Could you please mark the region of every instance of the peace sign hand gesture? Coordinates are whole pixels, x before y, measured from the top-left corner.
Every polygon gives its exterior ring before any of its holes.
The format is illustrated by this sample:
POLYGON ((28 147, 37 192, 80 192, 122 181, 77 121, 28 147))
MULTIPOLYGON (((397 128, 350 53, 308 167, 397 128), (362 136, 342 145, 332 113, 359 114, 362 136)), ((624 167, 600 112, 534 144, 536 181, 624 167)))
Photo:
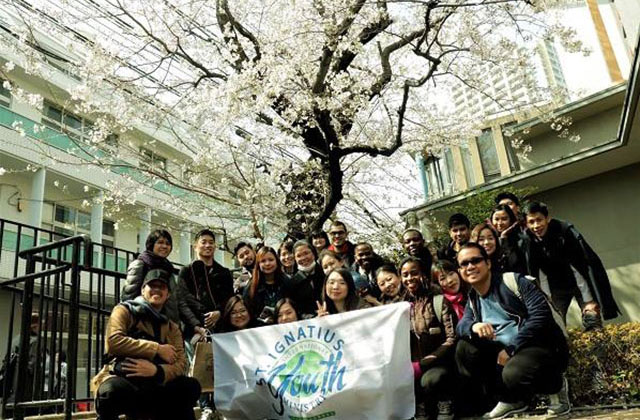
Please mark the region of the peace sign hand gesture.
POLYGON ((327 311, 326 302, 323 302, 321 305, 319 301, 316 301, 317 307, 317 316, 320 317, 324 316, 329 315, 329 312, 327 311))

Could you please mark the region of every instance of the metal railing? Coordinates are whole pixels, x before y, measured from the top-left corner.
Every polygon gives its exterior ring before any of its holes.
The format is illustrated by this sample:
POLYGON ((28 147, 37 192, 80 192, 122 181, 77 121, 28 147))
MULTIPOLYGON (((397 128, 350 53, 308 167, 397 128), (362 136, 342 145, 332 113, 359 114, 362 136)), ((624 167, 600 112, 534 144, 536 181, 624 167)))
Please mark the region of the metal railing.
POLYGON ((127 265, 137 257, 137 253, 91 242, 86 234, 65 238, 58 233, 7 220, 0 219, 0 289, 9 292, 0 294, 9 310, 6 322, 0 322, 0 342, 0 348, 6 348, 4 360, 5 380, 1 391, 0 418, 22 419, 26 416, 61 412, 68 418, 82 407, 88 409, 91 403, 90 380, 102 367, 107 322, 112 309, 119 302, 121 283, 126 277, 127 265), (13 359, 15 378, 8 378, 6 373, 13 359), (16 330, 20 333, 13 337, 16 330))

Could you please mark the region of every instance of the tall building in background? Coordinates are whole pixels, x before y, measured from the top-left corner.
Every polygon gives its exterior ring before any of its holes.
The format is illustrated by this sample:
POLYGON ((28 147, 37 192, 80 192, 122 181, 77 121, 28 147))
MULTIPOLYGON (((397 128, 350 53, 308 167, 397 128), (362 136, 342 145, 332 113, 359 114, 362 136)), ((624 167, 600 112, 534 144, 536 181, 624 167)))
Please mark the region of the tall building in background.
POLYGON ((566 103, 569 99, 569 95, 568 88, 558 53, 553 41, 548 39, 545 39, 538 44, 536 51, 540 60, 544 74, 548 87, 552 89, 558 98, 560 103, 566 103))
POLYGON ((495 119, 510 114, 510 108, 531 104, 543 105, 546 101, 536 86, 549 89, 555 100, 555 104, 561 104, 576 100, 626 80, 633 51, 630 45, 635 45, 640 19, 640 3, 636 0, 565 0, 552 12, 557 14, 563 24, 576 30, 584 46, 591 51, 589 55, 567 52, 557 40, 543 39, 536 47, 535 56, 528 64, 515 71, 509 72, 502 68, 485 68, 486 80, 480 92, 460 82, 452 88, 452 97, 456 113, 473 117, 495 119))

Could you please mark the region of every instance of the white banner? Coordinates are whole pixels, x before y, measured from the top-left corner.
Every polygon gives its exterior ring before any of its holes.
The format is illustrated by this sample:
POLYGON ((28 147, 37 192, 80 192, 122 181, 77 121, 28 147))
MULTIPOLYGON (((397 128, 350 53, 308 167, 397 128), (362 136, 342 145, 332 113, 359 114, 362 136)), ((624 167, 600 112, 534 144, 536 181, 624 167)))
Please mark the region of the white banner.
POLYGON ((409 303, 389 305, 291 323, 213 335, 214 359, 214 395, 216 408, 228 419, 285 419, 289 420, 306 419, 394 419, 405 420, 413 417, 415 409, 413 372, 410 361, 409 334, 409 303))

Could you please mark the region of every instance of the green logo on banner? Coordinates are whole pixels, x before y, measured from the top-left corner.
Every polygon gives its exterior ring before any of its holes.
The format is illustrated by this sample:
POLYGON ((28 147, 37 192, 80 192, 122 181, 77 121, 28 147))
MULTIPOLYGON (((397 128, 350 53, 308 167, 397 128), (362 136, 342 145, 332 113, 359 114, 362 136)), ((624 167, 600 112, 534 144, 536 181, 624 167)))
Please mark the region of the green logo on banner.
MULTIPOLYGON (((258 379, 257 384, 268 388, 271 396, 277 401, 272 406, 277 415, 283 415, 285 406, 294 412, 307 413, 322 404, 328 395, 341 391, 346 386, 345 377, 347 366, 342 365, 342 361, 344 346, 344 340, 338 338, 332 330, 312 324, 290 331, 279 339, 273 346, 272 351, 267 354, 273 361, 269 366, 259 367, 254 371, 258 379)), ((303 417, 307 419, 316 419, 327 418, 336 414, 332 412, 310 417, 303 417)))

